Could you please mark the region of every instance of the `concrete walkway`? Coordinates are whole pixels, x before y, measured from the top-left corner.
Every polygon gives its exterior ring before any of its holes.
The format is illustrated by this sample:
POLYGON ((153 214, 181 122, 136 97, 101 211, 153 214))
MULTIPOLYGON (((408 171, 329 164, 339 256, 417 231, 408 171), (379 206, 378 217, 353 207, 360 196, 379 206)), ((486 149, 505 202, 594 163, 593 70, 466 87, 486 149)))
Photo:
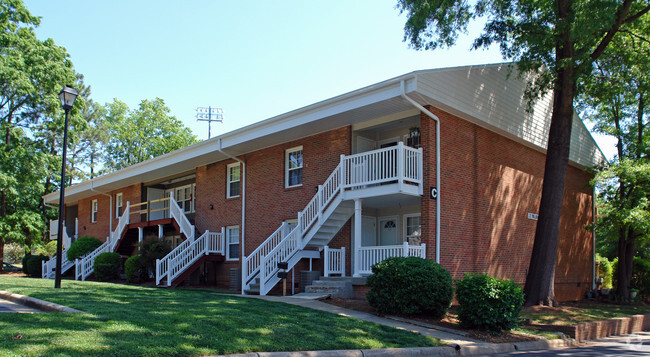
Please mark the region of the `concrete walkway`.
POLYGON ((7 300, 0 298, 0 313, 34 313, 43 312, 43 311, 23 305, 7 300))
MULTIPOLYGON (((36 311, 29 311, 32 312, 81 312, 81 311, 68 307, 54 303, 31 297, 0 290, 0 301, 5 300, 9 303, 4 307, 10 308, 11 304, 27 307, 30 307, 36 311)), ((20 312, 18 311, 9 311, 12 312, 20 312)))
POLYGON ((406 322, 404 319, 394 319, 379 317, 368 313, 347 309, 317 300, 304 299, 278 296, 238 295, 240 297, 253 298, 276 302, 281 302, 327 312, 371 322, 417 333, 442 340, 447 344, 463 346, 477 344, 483 342, 462 336, 462 332, 452 333, 453 330, 443 328, 437 329, 430 325, 426 327, 406 322))

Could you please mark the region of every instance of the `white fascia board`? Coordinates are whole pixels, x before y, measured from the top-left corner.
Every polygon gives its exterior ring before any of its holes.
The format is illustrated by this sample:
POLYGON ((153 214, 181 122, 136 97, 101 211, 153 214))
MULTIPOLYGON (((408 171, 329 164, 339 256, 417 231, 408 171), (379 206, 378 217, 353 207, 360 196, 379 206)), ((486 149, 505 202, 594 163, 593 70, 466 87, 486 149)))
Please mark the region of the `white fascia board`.
MULTIPOLYGON (((170 166, 208 154, 218 152, 218 140, 221 139, 223 149, 301 125, 333 115, 388 99, 400 96, 400 81, 406 81, 406 91, 411 93, 415 88, 415 77, 412 72, 335 97, 277 116, 252 124, 192 145, 122 169, 118 171, 76 184, 66 188, 66 197, 82 193, 94 189, 100 191, 102 187, 158 169, 170 166)), ((44 196, 45 203, 58 202, 59 190, 44 196)))

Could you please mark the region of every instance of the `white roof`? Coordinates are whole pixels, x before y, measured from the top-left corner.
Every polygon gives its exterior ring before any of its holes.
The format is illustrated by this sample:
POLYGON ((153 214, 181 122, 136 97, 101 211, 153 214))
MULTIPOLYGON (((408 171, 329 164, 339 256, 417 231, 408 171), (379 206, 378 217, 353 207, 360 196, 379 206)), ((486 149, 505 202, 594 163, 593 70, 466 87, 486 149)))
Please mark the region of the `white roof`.
MULTIPOLYGON (((401 97, 400 83, 404 81, 406 94, 423 105, 432 105, 540 151, 545 152, 552 108, 552 95, 548 95, 535 103, 533 113, 526 111, 527 103, 524 97, 525 79, 518 79, 515 73, 509 76, 509 64, 483 65, 416 71, 366 87, 264 120, 175 151, 66 188, 66 202, 74 203, 80 199, 95 195, 94 191, 107 192, 138 183, 148 183, 193 172, 197 167, 229 158, 218 151, 220 140, 223 151, 235 156, 311 135, 377 118, 412 110, 413 106, 401 97)), ((573 120, 570 160, 574 165, 589 167, 604 161, 604 155, 578 116, 573 120)), ((58 191, 44 196, 45 203, 58 203, 58 191)))

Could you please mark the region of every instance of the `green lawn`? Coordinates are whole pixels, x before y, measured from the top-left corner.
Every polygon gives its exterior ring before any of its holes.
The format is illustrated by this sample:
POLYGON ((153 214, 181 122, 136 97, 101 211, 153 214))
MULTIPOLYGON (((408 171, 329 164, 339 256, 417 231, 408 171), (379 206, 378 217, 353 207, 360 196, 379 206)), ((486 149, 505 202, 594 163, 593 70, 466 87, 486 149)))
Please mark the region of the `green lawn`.
POLYGON ((91 282, 62 281, 62 289, 55 290, 53 280, 13 277, 0 277, 0 289, 62 304, 86 312, 75 313, 0 314, 0 356, 70 355, 152 356, 165 355, 196 355, 270 351, 347 349, 428 346, 440 345, 440 341, 412 333, 340 316, 290 305, 233 296, 221 296, 205 291, 164 289, 91 282), (11 339, 17 335, 23 335, 22 339, 11 339))

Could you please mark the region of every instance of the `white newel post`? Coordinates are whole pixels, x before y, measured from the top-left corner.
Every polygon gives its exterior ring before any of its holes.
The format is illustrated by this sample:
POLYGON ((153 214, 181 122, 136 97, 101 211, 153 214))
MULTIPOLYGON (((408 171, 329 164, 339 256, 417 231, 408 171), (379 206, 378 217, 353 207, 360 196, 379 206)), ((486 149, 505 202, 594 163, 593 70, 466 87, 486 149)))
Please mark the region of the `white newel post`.
POLYGON ((354 227, 355 231, 354 248, 354 262, 353 277, 360 277, 360 269, 359 250, 361 246, 362 222, 362 199, 354 199, 355 208, 354 227))
POLYGON ((324 248, 324 275, 325 277, 329 277, 329 247, 326 245, 324 248))
POLYGON ((138 243, 139 241, 138 251, 140 251, 142 242, 143 240, 143 228, 145 227, 138 227, 138 243))
POLYGON ((423 152, 422 147, 418 148, 418 168, 417 173, 418 171, 419 189, 419 194, 423 196, 424 184, 424 177, 423 170, 424 172, 423 161, 423 152))
POLYGON ((341 154, 340 157, 340 163, 341 171, 340 176, 341 174, 340 187, 341 195, 344 193, 346 182, 347 184, 346 171, 345 155, 341 154))
POLYGON ((405 241, 403 244, 403 257, 407 257, 409 256, 409 252, 408 248, 409 250, 408 242, 405 241))
POLYGON ((163 229, 163 225, 161 224, 159 224, 158 227, 158 239, 161 240, 163 239, 164 235, 163 229))
POLYGON ((399 191, 402 192, 404 183, 405 165, 405 156, 404 145, 402 141, 398 141, 396 166, 397 176, 399 188, 399 191))
POLYGON ((341 257, 340 261, 341 267, 341 276, 346 276, 345 273, 345 268, 346 264, 345 257, 345 247, 341 247, 341 257))
POLYGON ((318 188, 316 205, 318 213, 318 221, 319 223, 322 222, 322 207, 323 203, 322 196, 322 190, 323 186, 322 185, 318 185, 318 188))

